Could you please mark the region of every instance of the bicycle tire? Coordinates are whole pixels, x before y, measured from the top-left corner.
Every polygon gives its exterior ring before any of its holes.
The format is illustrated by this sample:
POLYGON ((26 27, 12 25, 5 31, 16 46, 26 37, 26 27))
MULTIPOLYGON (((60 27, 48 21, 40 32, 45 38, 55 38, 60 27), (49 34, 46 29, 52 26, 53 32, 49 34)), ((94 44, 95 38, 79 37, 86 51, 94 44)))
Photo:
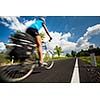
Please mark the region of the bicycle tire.
POLYGON ((45 66, 43 66, 47 69, 51 69, 53 67, 54 63, 54 62, 50 56, 49 53, 51 52, 47 52, 45 55, 45 59, 43 60, 48 64, 45 66))
POLYGON ((44 66, 45 68, 49 70, 50 69, 53 67, 54 63, 54 61, 48 61, 47 64, 49 65, 44 66))
POLYGON ((33 64, 30 64, 30 66, 27 64, 22 64, 24 65, 19 64, 15 65, 10 65, 5 67, 0 70, 0 78, 5 82, 17 82, 25 79, 32 73, 34 68, 35 68, 35 64, 31 63, 33 64), (28 66, 28 67, 27 68, 27 66, 28 66))

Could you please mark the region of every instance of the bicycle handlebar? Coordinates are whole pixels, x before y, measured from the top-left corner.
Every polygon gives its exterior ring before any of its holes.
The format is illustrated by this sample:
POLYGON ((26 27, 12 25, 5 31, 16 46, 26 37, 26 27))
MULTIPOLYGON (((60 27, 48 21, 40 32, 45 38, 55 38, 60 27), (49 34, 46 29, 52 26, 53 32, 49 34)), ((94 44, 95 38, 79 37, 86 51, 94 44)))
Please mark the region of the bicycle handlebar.
POLYGON ((47 41, 43 41, 42 39, 42 43, 45 43, 53 41, 52 40, 52 38, 51 38, 47 41))

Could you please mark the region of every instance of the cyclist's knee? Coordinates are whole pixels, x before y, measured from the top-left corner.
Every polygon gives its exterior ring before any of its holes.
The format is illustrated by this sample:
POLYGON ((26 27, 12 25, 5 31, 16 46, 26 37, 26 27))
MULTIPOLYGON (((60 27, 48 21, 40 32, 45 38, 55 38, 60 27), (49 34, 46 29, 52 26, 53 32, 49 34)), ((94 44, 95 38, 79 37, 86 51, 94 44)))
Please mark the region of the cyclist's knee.
POLYGON ((41 47, 43 46, 39 43, 37 43, 37 46, 38 48, 41 47))
POLYGON ((37 47, 41 47, 42 46, 41 37, 39 36, 36 37, 37 47))

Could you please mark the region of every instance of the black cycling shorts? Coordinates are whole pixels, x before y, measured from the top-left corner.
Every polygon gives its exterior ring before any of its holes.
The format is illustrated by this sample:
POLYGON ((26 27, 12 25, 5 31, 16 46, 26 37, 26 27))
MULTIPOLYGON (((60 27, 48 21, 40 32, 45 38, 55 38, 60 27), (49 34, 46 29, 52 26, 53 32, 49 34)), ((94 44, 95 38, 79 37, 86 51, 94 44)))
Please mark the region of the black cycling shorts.
POLYGON ((39 35, 38 30, 30 27, 30 28, 27 29, 26 32, 27 33, 34 37, 38 36, 39 35))

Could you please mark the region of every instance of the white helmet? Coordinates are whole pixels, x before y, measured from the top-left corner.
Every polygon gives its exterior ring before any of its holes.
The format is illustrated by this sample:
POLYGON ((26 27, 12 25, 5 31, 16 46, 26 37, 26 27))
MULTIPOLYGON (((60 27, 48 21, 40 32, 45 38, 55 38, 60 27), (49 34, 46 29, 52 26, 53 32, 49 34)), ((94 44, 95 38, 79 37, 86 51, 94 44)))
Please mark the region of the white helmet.
POLYGON ((45 18, 41 17, 38 19, 41 20, 44 22, 45 22, 45 18))

